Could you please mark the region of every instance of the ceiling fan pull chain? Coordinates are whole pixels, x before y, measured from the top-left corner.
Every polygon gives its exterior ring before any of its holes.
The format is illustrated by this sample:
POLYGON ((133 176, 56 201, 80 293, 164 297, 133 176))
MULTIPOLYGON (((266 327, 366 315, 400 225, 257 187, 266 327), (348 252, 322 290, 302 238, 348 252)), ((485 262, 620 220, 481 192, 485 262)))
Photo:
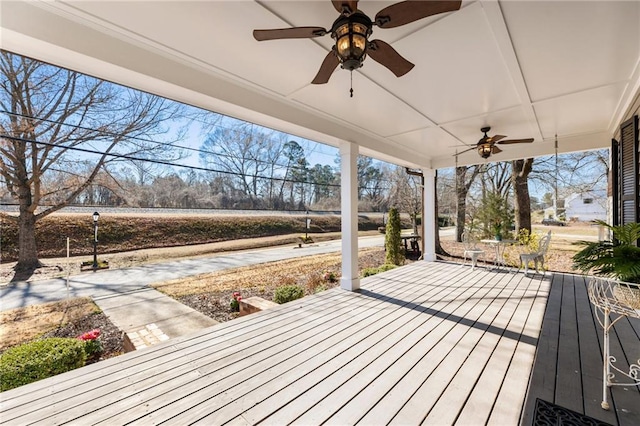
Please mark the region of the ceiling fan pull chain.
POLYGON ((353 95, 353 71, 351 71, 350 74, 350 96, 352 99, 353 95))

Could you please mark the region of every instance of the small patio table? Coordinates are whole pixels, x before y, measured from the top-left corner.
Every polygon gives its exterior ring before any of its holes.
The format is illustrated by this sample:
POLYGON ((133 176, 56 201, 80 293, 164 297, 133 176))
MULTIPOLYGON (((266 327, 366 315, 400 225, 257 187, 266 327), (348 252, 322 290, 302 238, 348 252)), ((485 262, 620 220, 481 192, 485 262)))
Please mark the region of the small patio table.
POLYGON ((409 235, 402 235, 401 238, 403 241, 405 251, 405 255, 409 253, 409 242, 411 247, 410 251, 420 257, 420 248, 418 243, 420 239, 420 235, 414 234, 409 235))
POLYGON ((500 240, 494 239, 482 239, 481 242, 487 244, 492 245, 495 250, 495 263, 494 261, 495 268, 493 269, 499 270, 503 267, 507 267, 504 257, 504 251, 507 245, 515 244, 518 240, 508 239, 504 239, 500 240))

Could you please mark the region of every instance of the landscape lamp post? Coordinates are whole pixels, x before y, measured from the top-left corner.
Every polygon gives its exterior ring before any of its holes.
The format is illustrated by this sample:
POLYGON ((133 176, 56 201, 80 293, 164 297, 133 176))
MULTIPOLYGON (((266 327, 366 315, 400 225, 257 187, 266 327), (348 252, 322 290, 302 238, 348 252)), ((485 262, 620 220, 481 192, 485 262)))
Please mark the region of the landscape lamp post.
POLYGON ((94 212, 92 216, 93 220, 94 228, 94 235, 93 246, 94 250, 93 257, 93 268, 95 271, 98 267, 97 256, 97 246, 98 238, 97 240, 98 230, 98 221, 100 216, 98 212, 94 212))
POLYGON ((309 214, 308 209, 306 212, 306 217, 305 224, 306 222, 305 235, 305 242, 308 241, 308 235, 309 225, 310 225, 308 216, 309 214))

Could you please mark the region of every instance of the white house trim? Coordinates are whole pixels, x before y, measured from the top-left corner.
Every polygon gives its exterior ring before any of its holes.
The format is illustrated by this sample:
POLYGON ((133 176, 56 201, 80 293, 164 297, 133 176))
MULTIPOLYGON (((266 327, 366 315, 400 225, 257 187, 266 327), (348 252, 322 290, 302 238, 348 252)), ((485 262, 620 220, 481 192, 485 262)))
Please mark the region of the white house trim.
POLYGON ((340 283, 342 289, 353 291, 359 289, 360 285, 358 266, 358 214, 357 161, 359 150, 358 144, 342 141, 340 145, 341 171, 341 207, 342 253, 342 275, 340 283))
POLYGON ((424 207, 423 211, 424 217, 422 218, 424 225, 424 247, 423 260, 432 262, 436 260, 435 245, 435 231, 436 215, 434 207, 435 203, 435 169, 423 168, 424 184, 423 193, 424 207))

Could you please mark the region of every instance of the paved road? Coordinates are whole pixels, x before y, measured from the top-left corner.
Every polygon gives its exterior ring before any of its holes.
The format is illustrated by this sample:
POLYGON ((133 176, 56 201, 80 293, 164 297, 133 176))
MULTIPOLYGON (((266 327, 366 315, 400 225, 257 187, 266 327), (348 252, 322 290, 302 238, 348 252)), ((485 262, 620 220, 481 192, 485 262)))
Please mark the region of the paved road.
MULTIPOLYGON (((188 259, 162 263, 151 264, 129 268, 93 272, 72 276, 69 281, 70 293, 71 297, 90 297, 94 300, 137 291, 155 282, 171 280, 204 273, 286 259, 341 251, 341 240, 318 243, 301 248, 295 248, 288 246, 215 255, 208 258, 188 259)), ((8 286, 0 287, 0 311, 52 301, 62 300, 67 296, 66 279, 60 279, 15 283, 8 286)), ((360 237, 359 248, 383 246, 384 236, 360 237)))

